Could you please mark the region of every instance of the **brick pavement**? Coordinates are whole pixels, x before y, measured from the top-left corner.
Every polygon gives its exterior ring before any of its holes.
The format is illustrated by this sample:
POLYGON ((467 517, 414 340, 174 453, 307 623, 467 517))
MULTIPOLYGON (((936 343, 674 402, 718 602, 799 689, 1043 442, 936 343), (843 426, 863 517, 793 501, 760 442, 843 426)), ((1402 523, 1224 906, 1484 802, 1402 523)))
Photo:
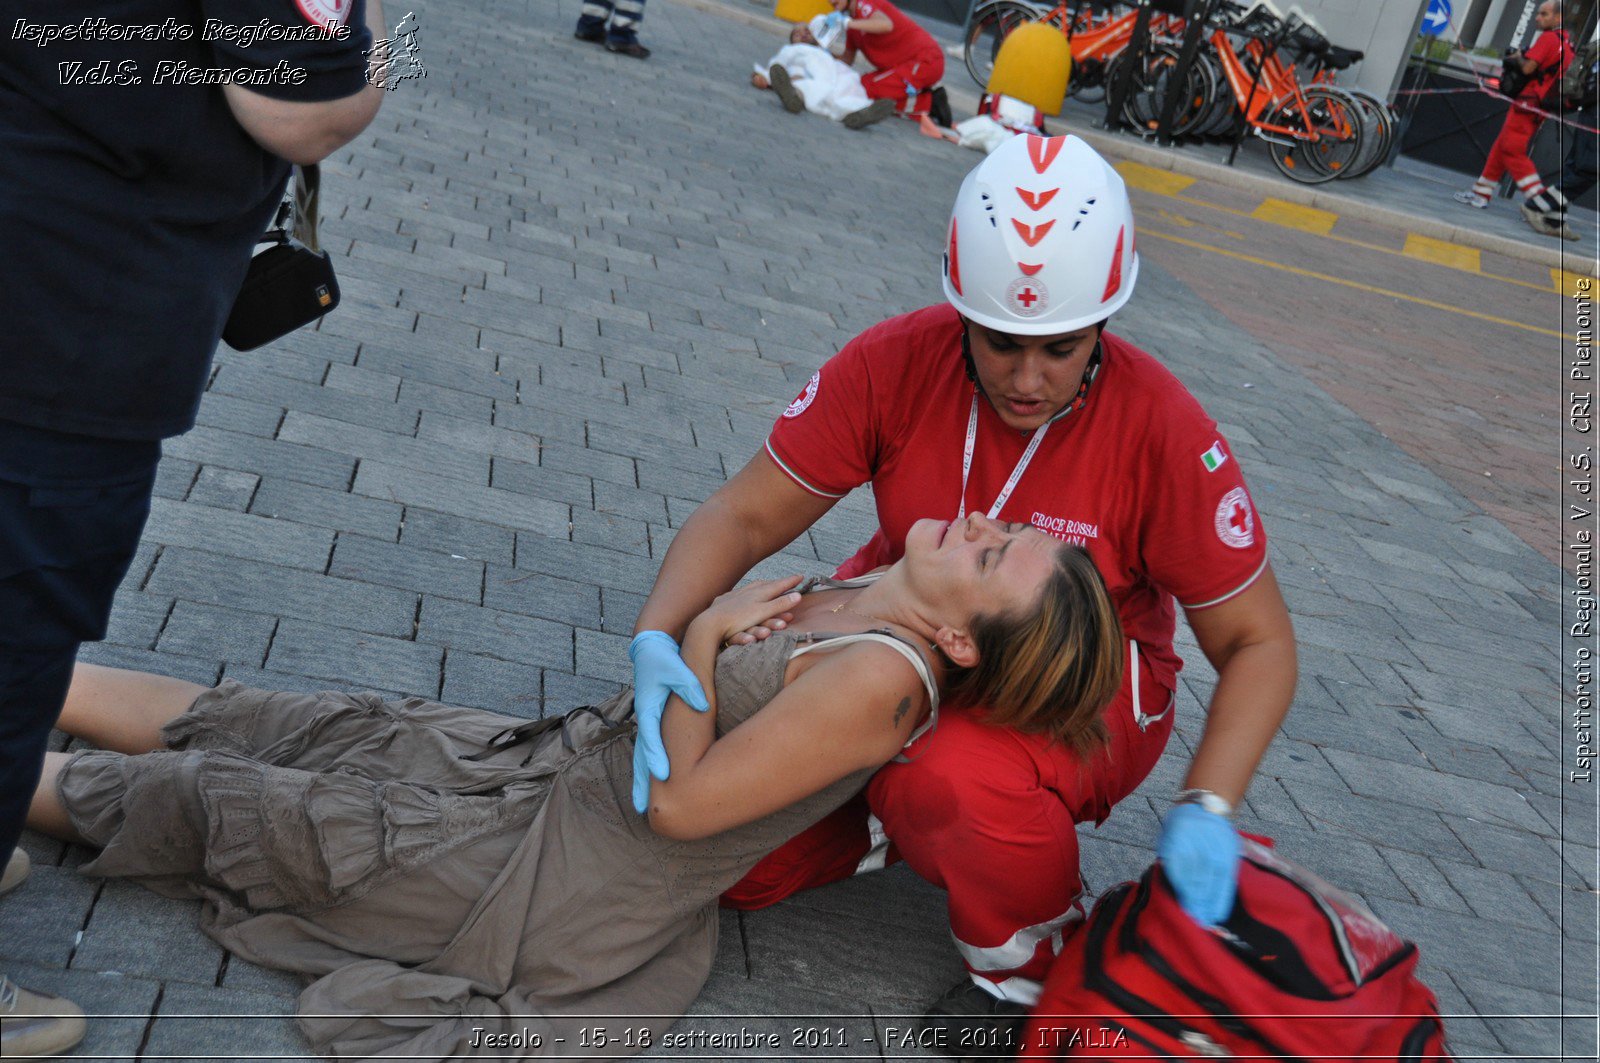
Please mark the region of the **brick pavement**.
MULTIPOLYGON (((119 598, 111 638, 84 657, 209 682, 223 676, 295 689, 354 685, 537 716, 609 692, 626 676, 624 641, 657 562, 682 517, 755 451, 770 421, 819 362, 867 324, 938 299, 937 262, 949 200, 972 157, 890 122, 860 134, 782 109, 744 86, 750 63, 776 48, 762 29, 657 0, 645 36, 658 55, 643 65, 571 40, 575 4, 415 2, 429 77, 396 91, 370 131, 326 166, 327 231, 346 302, 318 328, 248 355, 222 350, 198 429, 169 445, 149 534, 119 598)), ((1553 1056, 1563 1023, 1547 1017, 1593 1010, 1594 795, 1563 783, 1556 568, 1163 271, 1149 264, 1119 329, 1168 362, 1223 424, 1250 473, 1303 644, 1298 700, 1250 795, 1244 826, 1275 836, 1288 854, 1365 896, 1379 914, 1416 939, 1462 1055, 1553 1056)), ((69 993, 99 1015, 80 1054, 117 1059, 303 1053, 290 1019, 296 982, 224 954, 198 932, 193 905, 75 875, 84 853, 30 835, 36 878, 0 907, 0 964, 26 982, 69 993)), ((846 1029, 853 1055, 907 1054, 880 1044, 958 973, 936 891, 897 869, 724 921, 718 969, 687 1028, 791 1030, 805 1014, 846 1029)), ((1148 863, 1158 815, 1197 733, 1211 677, 1188 639, 1177 738, 1148 783, 1098 831, 1083 830, 1086 878, 1097 892, 1148 863)), ((761 572, 826 569, 871 531, 869 499, 849 499, 761 572)), ((1593 1023, 1567 1022, 1568 1054, 1593 1053, 1593 1023)))

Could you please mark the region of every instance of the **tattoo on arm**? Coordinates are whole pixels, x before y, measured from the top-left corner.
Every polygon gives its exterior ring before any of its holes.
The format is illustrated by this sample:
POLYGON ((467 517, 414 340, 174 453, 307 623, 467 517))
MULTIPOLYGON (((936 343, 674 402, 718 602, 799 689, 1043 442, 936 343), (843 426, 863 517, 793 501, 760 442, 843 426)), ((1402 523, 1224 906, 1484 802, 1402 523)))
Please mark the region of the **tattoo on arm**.
POLYGON ((911 699, 908 697, 902 699, 895 711, 894 720, 894 724, 897 728, 900 723, 911 707, 911 699))

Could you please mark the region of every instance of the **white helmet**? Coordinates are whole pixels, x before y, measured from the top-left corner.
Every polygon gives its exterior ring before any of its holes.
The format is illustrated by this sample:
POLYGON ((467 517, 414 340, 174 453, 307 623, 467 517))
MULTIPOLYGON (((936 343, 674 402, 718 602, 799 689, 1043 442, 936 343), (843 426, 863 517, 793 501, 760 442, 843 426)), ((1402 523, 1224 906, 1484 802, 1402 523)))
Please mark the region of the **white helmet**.
POLYGON ((1011 136, 966 176, 957 195, 951 218, 943 281, 946 298, 965 318, 1001 332, 1023 335, 1045 335, 1068 332, 1102 321, 1123 306, 1131 295, 1139 272, 1132 212, 1122 177, 1079 137, 1011 136))

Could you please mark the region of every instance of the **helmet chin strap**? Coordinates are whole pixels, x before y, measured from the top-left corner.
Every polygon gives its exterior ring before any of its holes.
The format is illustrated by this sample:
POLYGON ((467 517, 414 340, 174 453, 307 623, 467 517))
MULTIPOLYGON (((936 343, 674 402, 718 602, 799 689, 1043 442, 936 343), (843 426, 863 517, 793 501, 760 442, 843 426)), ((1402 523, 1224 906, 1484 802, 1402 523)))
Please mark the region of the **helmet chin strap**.
MULTIPOLYGON (((1045 421, 1045 425, 1053 424, 1082 406, 1086 400, 1089 389, 1101 366, 1104 322, 1100 322, 1095 346, 1089 358, 1078 390, 1073 399, 1045 421)), ((966 375, 981 395, 994 406, 979 377, 970 344, 970 323, 963 317, 962 352, 966 375)))

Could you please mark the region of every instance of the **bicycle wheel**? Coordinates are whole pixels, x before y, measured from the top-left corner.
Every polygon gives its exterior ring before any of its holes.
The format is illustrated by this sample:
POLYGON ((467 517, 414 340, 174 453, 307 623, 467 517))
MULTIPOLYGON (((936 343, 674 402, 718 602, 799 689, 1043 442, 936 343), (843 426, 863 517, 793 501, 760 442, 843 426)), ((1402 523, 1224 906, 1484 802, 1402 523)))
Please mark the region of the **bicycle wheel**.
MULTIPOLYGON (((1162 45, 1152 48, 1145 58, 1142 71, 1136 72, 1123 107, 1123 120, 1144 132, 1154 133, 1157 129, 1163 108, 1170 92, 1179 93, 1179 103, 1170 134, 1175 138, 1189 134, 1207 116, 1216 92, 1216 86, 1209 65, 1198 62, 1191 65, 1180 87, 1174 81, 1179 55, 1177 48, 1162 45)), ((1123 53, 1108 76, 1108 82, 1114 83, 1117 69, 1127 59, 1123 53)))
POLYGON ((1340 177, 1347 179, 1363 176, 1388 159, 1395 137, 1395 121, 1394 114, 1381 98, 1361 89, 1345 89, 1346 93, 1353 99, 1361 110, 1364 125, 1361 157, 1353 167, 1340 177))
POLYGON ((996 0, 978 8, 972 16, 963 45, 964 62, 970 74, 981 89, 986 90, 999 48, 1006 35, 1024 22, 1036 21, 1049 10, 1018 0, 996 0))
POLYGON ((1267 117, 1267 124, 1294 129, 1294 134, 1265 133, 1258 128, 1257 133, 1268 141, 1270 157, 1279 171, 1297 182, 1311 184, 1331 181, 1350 168, 1361 152, 1362 130, 1359 106, 1342 91, 1321 86, 1303 90, 1304 106, 1293 97, 1267 117))

